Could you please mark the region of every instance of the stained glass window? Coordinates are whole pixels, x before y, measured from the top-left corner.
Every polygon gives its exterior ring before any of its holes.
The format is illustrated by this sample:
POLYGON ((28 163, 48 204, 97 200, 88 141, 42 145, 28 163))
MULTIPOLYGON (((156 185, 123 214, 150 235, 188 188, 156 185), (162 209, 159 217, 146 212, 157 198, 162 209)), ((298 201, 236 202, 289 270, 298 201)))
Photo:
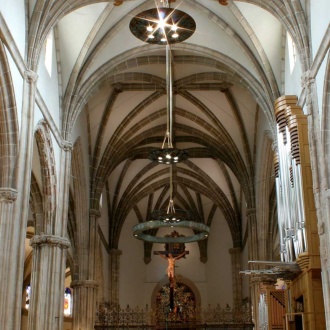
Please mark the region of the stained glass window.
POLYGON ((29 283, 26 287, 25 292, 25 308, 28 309, 29 309, 30 298, 31 292, 31 287, 29 283))
POLYGON ((64 298, 64 315, 66 316, 70 316, 72 313, 72 296, 70 287, 65 289, 64 298))

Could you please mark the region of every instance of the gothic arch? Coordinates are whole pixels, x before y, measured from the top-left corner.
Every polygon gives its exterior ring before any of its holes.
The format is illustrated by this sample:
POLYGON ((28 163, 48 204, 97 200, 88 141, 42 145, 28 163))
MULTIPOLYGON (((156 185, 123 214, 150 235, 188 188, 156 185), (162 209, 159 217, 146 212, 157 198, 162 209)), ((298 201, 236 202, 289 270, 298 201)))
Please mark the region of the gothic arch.
POLYGON ((74 274, 74 279, 83 278, 87 276, 88 266, 88 254, 86 253, 88 244, 88 225, 89 213, 87 193, 86 180, 81 142, 79 137, 74 144, 71 161, 72 167, 72 184, 73 194, 71 194, 73 205, 74 203, 74 208, 72 208, 73 216, 75 220, 73 225, 74 229, 73 235, 74 239, 74 245, 72 248, 74 252, 74 258, 78 265, 77 267, 77 273, 74 274))
MULTIPOLYGON (((330 124, 329 120, 330 114, 330 92, 329 94, 330 88, 330 56, 328 56, 325 73, 326 72, 324 83, 323 96, 323 107, 322 111, 323 117, 322 121, 323 131, 322 129, 323 134, 322 138, 324 154, 324 158, 325 160, 329 159, 330 155, 330 124)), ((325 186, 326 190, 329 187, 330 168, 328 160, 324 162, 326 168, 325 171, 325 175, 323 179, 327 181, 325 186)))
POLYGON ((51 139, 50 131, 45 121, 41 120, 38 124, 35 133, 35 137, 39 154, 40 163, 41 169, 42 185, 43 205, 44 217, 42 225, 39 231, 47 234, 52 234, 55 219, 56 201, 56 172, 55 163, 54 152, 51 139))
POLYGON ((16 109, 16 105, 12 79, 4 45, 0 39, 0 115, 0 127, 1 131, 0 140, 0 162, 1 168, 0 183, 0 187, 13 188, 14 182, 13 183, 14 175, 14 171, 18 145, 18 125, 16 109))
POLYGON ((273 140, 271 135, 269 131, 266 131, 263 138, 262 143, 262 148, 260 153, 263 155, 259 170, 256 178, 257 182, 256 193, 257 198, 256 201, 256 205, 258 205, 257 213, 257 217, 258 225, 268 229, 258 232, 259 250, 259 256, 261 260, 269 260, 267 254, 267 242, 269 242, 269 238, 268 236, 270 231, 269 224, 269 216, 270 204, 269 206, 271 192, 274 185, 273 172, 273 152, 272 148, 273 140))

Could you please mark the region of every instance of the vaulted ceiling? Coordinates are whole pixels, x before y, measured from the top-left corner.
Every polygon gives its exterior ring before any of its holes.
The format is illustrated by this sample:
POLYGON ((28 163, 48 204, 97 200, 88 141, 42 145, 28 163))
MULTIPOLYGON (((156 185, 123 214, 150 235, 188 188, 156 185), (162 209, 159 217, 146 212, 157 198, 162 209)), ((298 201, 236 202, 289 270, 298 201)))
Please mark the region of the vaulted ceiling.
MULTIPOLYGON (((241 246, 243 237, 241 215, 243 201, 249 207, 255 207, 254 190, 258 127, 268 125, 271 131, 273 123, 273 100, 280 95, 282 67, 282 25, 276 18, 276 7, 272 1, 230 1, 227 7, 214 0, 176 0, 170 5, 186 12, 196 20, 196 32, 184 42, 172 45, 174 104, 174 146, 189 151, 189 159, 173 167, 174 200, 176 208, 192 210, 194 220, 210 225, 217 210, 221 211, 231 231, 234 246, 241 246)), ((149 152, 162 144, 166 129, 166 93, 165 46, 144 43, 132 35, 129 29, 130 19, 140 12, 155 7, 159 1, 149 0, 126 0, 111 2, 97 2, 82 7, 72 6, 71 11, 58 22, 56 33, 64 99, 63 131, 69 135, 73 126, 83 122, 88 131, 87 141, 90 166, 91 208, 97 208, 102 192, 109 205, 109 241, 111 247, 117 248, 121 229, 128 214, 133 210, 140 221, 145 221, 150 211, 167 207, 169 195, 169 167, 151 162, 148 158, 149 152)))

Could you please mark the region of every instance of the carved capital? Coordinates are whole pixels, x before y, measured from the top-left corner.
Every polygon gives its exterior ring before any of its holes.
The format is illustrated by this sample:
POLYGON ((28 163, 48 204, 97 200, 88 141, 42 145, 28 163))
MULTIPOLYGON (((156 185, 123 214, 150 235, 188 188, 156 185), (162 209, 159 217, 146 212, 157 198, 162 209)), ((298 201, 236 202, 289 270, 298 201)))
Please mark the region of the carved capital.
POLYGON ((11 188, 7 187, 2 187, 4 188, 0 188, 0 202, 4 202, 11 203, 15 202, 17 198, 17 193, 18 193, 16 189, 11 188))
POLYGON ((24 79, 30 84, 36 84, 37 80, 38 80, 38 76, 34 71, 30 70, 26 70, 24 73, 24 79))
POLYGON ((72 152, 73 148, 73 144, 72 143, 68 141, 62 140, 61 145, 60 147, 65 151, 67 151, 72 152))
POLYGON ((231 248, 230 247, 229 252, 231 255, 237 254, 241 254, 242 252, 242 248, 240 247, 233 247, 235 248, 231 248))
POLYGON ((315 82, 315 78, 310 75, 310 70, 308 70, 304 72, 301 77, 301 86, 304 88, 309 88, 311 84, 315 82))
POLYGON ((86 288, 96 288, 100 285, 99 284, 97 281, 91 280, 77 280, 70 283, 70 287, 74 289, 81 287, 86 288))
POLYGON ((123 4, 123 0, 115 0, 113 4, 115 5, 113 6, 119 6, 123 4))
POLYGON ((110 249, 110 255, 115 256, 120 256, 122 254, 122 250, 116 249, 110 249))
POLYGON ((252 215, 255 215, 256 213, 256 208, 248 208, 246 211, 247 218, 248 217, 252 215))
POLYGON ((58 247, 62 249, 67 249, 71 246, 70 241, 66 238, 50 235, 46 235, 42 233, 40 234, 42 235, 35 235, 30 241, 30 245, 34 248, 45 245, 51 246, 58 247))
POLYGON ((113 85, 114 89, 118 94, 123 92, 123 85, 120 83, 118 82, 113 85))
POLYGON ((90 212, 89 213, 91 217, 93 217, 100 218, 101 216, 101 212, 99 210, 95 209, 90 209, 90 212))
POLYGON ((146 265, 150 263, 151 262, 151 258, 149 255, 148 257, 144 257, 144 262, 146 265))

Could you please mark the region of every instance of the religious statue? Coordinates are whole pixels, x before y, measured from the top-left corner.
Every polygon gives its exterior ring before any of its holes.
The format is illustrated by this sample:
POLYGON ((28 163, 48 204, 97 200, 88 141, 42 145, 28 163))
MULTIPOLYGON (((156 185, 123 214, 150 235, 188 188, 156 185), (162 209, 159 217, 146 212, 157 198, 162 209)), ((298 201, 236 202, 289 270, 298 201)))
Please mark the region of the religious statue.
POLYGON ((175 283, 175 275, 174 273, 175 261, 185 256, 188 252, 189 251, 184 251, 184 252, 174 257, 173 256, 170 252, 168 255, 163 255, 158 252, 155 252, 155 254, 160 255, 162 258, 167 259, 168 263, 168 266, 166 272, 170 282, 170 287, 174 287, 175 283))

